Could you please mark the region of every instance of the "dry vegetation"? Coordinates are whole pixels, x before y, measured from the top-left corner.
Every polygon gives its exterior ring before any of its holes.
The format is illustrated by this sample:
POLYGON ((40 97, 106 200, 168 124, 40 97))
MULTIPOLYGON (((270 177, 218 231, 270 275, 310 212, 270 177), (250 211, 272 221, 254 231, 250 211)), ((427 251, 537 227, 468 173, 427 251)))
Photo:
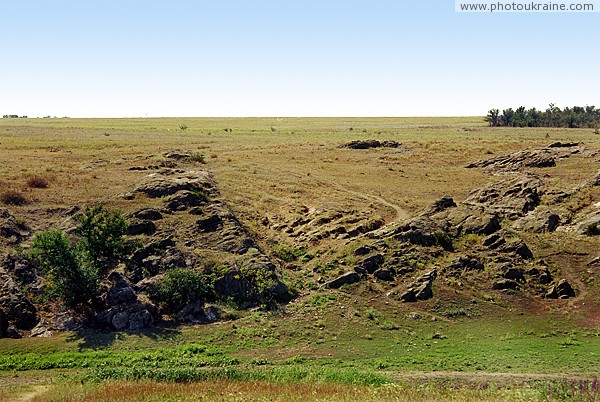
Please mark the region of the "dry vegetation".
MULTIPOLYGON (((296 299, 276 313, 240 313, 237 321, 197 327, 164 338, 154 335, 92 338, 94 347, 133 353, 153 349, 155 341, 162 349, 197 341, 224 347, 226 356, 239 359, 244 368, 282 364, 299 355, 317 366, 340 365, 386 373, 445 370, 571 374, 578 380, 593 378, 594 367, 600 367, 600 309, 598 268, 585 265, 600 249, 599 236, 576 237, 568 233, 521 233, 535 255, 574 284, 578 297, 551 301, 536 296, 494 292, 477 282, 448 277, 436 282, 436 299, 409 305, 387 300, 384 296, 392 287, 381 281, 363 282, 338 291, 324 290, 321 284, 344 270, 334 263, 350 267, 359 260, 352 253, 368 241, 365 237, 354 241, 330 235, 318 240, 296 235, 289 225, 309 214, 340 221, 356 218, 358 224, 385 226, 414 216, 444 195, 462 202, 472 190, 507 176, 464 167, 471 162, 526 149, 543 147, 554 141, 581 142, 590 153, 600 150, 600 137, 591 129, 491 128, 479 118, 345 118, 225 119, 211 118, 135 119, 0 119, 0 201, 33 233, 61 226, 64 219, 55 211, 102 202, 127 214, 145 207, 161 207, 161 200, 139 197, 129 200, 122 197, 153 171, 138 171, 139 166, 171 166, 164 153, 183 149, 195 155, 190 162, 213 172, 220 194, 267 255, 279 262, 279 275, 300 293, 296 299), (399 141, 402 147, 361 150, 339 148, 340 144, 359 139, 399 141), (439 332, 451 338, 452 346, 436 340, 431 336, 439 332)), ((75 386, 70 382, 45 389, 36 383, 3 381, 1 397, 8 401, 25 394, 39 401, 70 400, 342 400, 548 400, 563 399, 598 400, 598 393, 572 393, 573 384, 537 384, 501 376, 472 384, 462 378, 418 383, 396 381, 382 387, 329 383, 276 383, 269 381, 219 381, 184 384, 125 381, 75 386)), ((538 169, 551 191, 577 188, 599 170, 599 156, 559 158, 556 167, 538 169)), ((8 356, 26 352, 41 357, 84 351, 76 334, 74 339, 0 341, 0 351, 8 356)), ((578 191, 563 206, 574 218, 600 201, 599 187, 578 191)), ((454 245, 459 252, 482 242, 483 236, 469 234, 454 245)), ((191 218, 173 214, 168 225, 182 228, 191 218)), ((450 264, 449 257, 440 256, 432 265, 450 264)), ((535 381, 553 381, 558 378, 533 377, 535 381)), ((483 270, 481 283, 493 274, 483 270)), ((204 252, 202 259, 216 258, 204 252)))

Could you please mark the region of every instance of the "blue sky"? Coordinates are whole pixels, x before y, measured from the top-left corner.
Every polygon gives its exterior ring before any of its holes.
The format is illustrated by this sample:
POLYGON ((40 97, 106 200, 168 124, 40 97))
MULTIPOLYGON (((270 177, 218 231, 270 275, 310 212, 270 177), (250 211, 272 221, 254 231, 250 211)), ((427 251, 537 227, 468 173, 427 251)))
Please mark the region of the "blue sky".
POLYGON ((454 13, 454 0, 366 0, 362 1, 314 0, 76 0, 0 0, 0 114, 23 114, 31 116, 112 117, 177 116, 363 116, 484 115, 491 107, 546 107, 551 101, 561 107, 588 104, 600 107, 600 54, 597 41, 600 13, 454 13))

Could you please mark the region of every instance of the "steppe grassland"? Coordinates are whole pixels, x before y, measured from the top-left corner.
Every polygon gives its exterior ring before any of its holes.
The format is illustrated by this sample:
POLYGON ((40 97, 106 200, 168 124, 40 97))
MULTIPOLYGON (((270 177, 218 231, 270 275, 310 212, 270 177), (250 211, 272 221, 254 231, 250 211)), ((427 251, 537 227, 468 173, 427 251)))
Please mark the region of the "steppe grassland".
MULTIPOLYGON (((114 195, 129 191, 139 179, 139 174, 126 170, 139 158, 160 159, 163 152, 178 149, 187 149, 204 154, 226 200, 250 222, 269 212, 281 213, 304 206, 317 207, 362 208, 372 204, 381 216, 390 219, 395 215, 390 207, 369 197, 376 196, 413 214, 444 194, 461 199, 472 189, 490 178, 480 171, 463 168, 473 160, 513 150, 543 145, 555 140, 599 142, 592 130, 541 129, 494 129, 486 127, 481 118, 337 118, 235 118, 90 119, 0 119, 0 179, 4 187, 29 192, 39 206, 86 204, 106 200, 119 204, 114 195), (361 152, 336 148, 340 143, 365 138, 401 141, 402 149, 361 152), (23 188, 23 184, 30 175, 42 175, 55 182, 52 187, 61 191, 41 191, 23 188)), ((561 164, 560 184, 576 184, 593 170, 593 160, 588 167, 565 159, 561 164)))
MULTIPOLYGON (((243 394, 270 401, 296 392, 299 399, 354 400, 429 400, 433 399, 478 400, 540 400, 547 393, 554 398, 569 393, 573 384, 554 383, 555 377, 533 376, 539 387, 513 380, 502 373, 565 374, 589 378, 598 366, 598 327, 579 326, 586 318, 563 302, 545 312, 529 312, 526 306, 515 302, 514 309, 492 302, 483 306, 460 301, 453 309, 467 309, 486 318, 433 321, 406 319, 410 309, 399 311, 367 294, 324 294, 320 290, 303 295, 286 308, 287 314, 243 313, 237 321, 156 333, 128 334, 65 334, 49 339, 1 340, 0 345, 4 357, 30 353, 21 371, 2 371, 3 397, 7 400, 39 392, 36 400, 63 400, 72 394, 75 400, 102 400, 123 393, 123 400, 161 400, 174 391, 176 400, 198 400, 198 392, 210 399, 239 400, 243 394), (70 378, 103 359, 92 352, 107 350, 107 367, 117 367, 135 358, 143 375, 156 371, 155 361, 169 361, 181 376, 187 372, 189 358, 178 358, 179 349, 191 343, 214 348, 217 354, 203 358, 203 363, 218 369, 233 358, 237 370, 256 374, 256 382, 238 383, 227 379, 190 386, 136 382, 89 384, 75 388, 70 379, 51 388, 42 388, 64 375, 70 378), (341 373, 338 383, 332 384, 327 370, 332 367, 390 378, 397 387, 353 386, 341 373), (303 373, 324 373, 315 384, 275 383, 276 374, 262 375, 263 368, 287 372, 289 365, 303 373), (446 370, 450 379, 414 381, 403 377, 403 371, 446 370), (478 383, 453 378, 453 371, 483 371, 501 374, 478 383), (433 344, 432 334, 441 333, 448 338, 433 344), (41 371, 34 365, 41 361, 51 368, 41 371), (499 389, 482 389, 489 383, 500 383, 499 389)), ((257 222, 266 217, 294 215, 305 207, 369 211, 391 222, 400 210, 410 216, 444 194, 461 201, 470 190, 490 180, 488 173, 463 167, 471 161, 525 148, 544 146, 553 141, 579 141, 597 150, 600 138, 590 130, 544 129, 490 129, 478 118, 319 119, 221 119, 173 118, 169 119, 0 119, 0 185, 26 194, 32 203, 16 208, 36 231, 48 229, 46 221, 35 216, 51 208, 102 202, 125 211, 147 205, 148 200, 125 201, 116 196, 131 190, 145 174, 128 170, 133 166, 162 162, 162 152, 184 149, 204 154, 206 165, 214 174, 222 196, 263 242, 284 237, 282 233, 259 229, 257 222), (404 144, 398 149, 351 150, 338 148, 339 144, 356 139, 396 140, 404 144), (49 189, 29 188, 25 182, 34 175, 48 178, 49 189)), ((575 187, 598 170, 594 159, 560 159, 551 177, 557 188, 575 187)), ((535 254, 556 252, 558 245, 549 244, 544 250, 539 239, 534 239, 535 254)), ((569 243, 559 247, 592 249, 595 243, 569 243)), ((114 381, 127 380, 130 372, 114 373, 114 381)))

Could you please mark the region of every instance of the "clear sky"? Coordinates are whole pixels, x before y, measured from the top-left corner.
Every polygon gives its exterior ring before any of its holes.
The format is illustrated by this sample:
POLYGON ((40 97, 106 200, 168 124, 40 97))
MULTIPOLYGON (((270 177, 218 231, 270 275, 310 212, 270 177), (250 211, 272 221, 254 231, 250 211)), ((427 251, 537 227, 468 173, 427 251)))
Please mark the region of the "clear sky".
POLYGON ((0 114, 83 117, 205 116, 360 116, 483 115, 492 107, 546 107, 551 101, 559 106, 590 105, 600 106, 600 13, 455 13, 453 0, 51 0, 0 0, 0 114))

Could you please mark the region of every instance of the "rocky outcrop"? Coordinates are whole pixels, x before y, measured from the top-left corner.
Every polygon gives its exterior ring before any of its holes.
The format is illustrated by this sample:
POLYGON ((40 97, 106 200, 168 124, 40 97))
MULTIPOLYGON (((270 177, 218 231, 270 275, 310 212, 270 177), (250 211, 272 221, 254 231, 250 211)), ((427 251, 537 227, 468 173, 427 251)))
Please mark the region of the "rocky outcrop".
POLYGON ((175 314, 175 319, 180 322, 196 324, 208 324, 216 322, 220 320, 222 314, 221 310, 214 306, 204 306, 203 301, 197 301, 187 305, 175 314))
POLYGON ((380 267, 384 260, 383 255, 377 254, 364 259, 357 264, 354 269, 357 273, 364 275, 369 274, 373 274, 376 269, 380 267))
POLYGON ((108 280, 112 283, 112 285, 107 293, 105 297, 105 303, 109 306, 115 306, 123 304, 129 304, 136 303, 138 300, 136 293, 124 276, 117 272, 112 272, 109 276, 108 280))
POLYGON ((492 284, 492 289, 497 290, 515 290, 519 288, 519 284, 517 281, 509 279, 500 279, 496 281, 492 284))
POLYGON ((357 140, 342 144, 338 146, 338 148, 359 149, 382 148, 380 147, 391 148, 399 148, 402 144, 398 142, 394 141, 381 141, 369 139, 370 140, 357 140))
POLYGON ((17 243, 30 234, 28 228, 23 224, 18 222, 16 218, 5 208, 0 208, 0 238, 2 238, 9 243, 17 243))
POLYGON ((454 208, 458 206, 453 199, 449 196, 445 196, 434 202, 422 212, 420 215, 430 216, 446 210, 450 208, 454 208))
POLYGON ((537 168, 548 167, 552 167, 556 166, 556 153, 546 149, 539 149, 537 150, 524 150, 509 154, 502 155, 494 158, 479 160, 472 163, 466 166, 468 168, 486 168, 493 172, 506 171, 519 171, 527 167, 533 167, 537 168))
POLYGON ((201 191, 208 195, 213 190, 215 186, 209 173, 204 170, 198 170, 196 171, 188 171, 174 177, 167 177, 157 174, 152 176, 143 183, 137 186, 134 191, 138 193, 142 193, 152 198, 159 198, 173 195, 181 191, 187 191, 194 192, 201 191))
POLYGON ((553 212, 550 209, 541 207, 526 215, 522 218, 516 221, 513 226, 514 229, 524 231, 538 233, 545 233, 554 232, 561 222, 559 215, 553 212))
POLYGON ((399 296, 399 300, 403 302, 415 302, 421 300, 426 300, 432 298, 433 296, 432 284, 437 275, 437 271, 435 269, 424 274, 417 278, 409 288, 403 293, 399 296))
POLYGON ((113 271, 108 278, 110 286, 103 299, 107 308, 99 313, 94 317, 97 324, 119 331, 124 330, 138 330, 152 326, 158 316, 157 308, 149 303, 140 301, 136 292, 126 278, 119 272, 113 271))
POLYGON ((463 203, 474 206, 483 206, 488 213, 494 213, 504 218, 513 219, 524 216, 527 213, 534 210, 540 203, 541 199, 543 184, 541 180, 534 176, 522 177, 504 179, 473 191, 463 203))
POLYGON ((575 233, 579 235, 594 236, 600 236, 600 209, 592 211, 579 217, 574 223, 575 233))
POLYGON ((8 323, 7 328, 13 326, 17 330, 30 330, 38 324, 37 310, 34 306, 23 293, 20 287, 4 268, 0 268, 0 309, 3 313, 4 321, 8 323))
POLYGON ((348 272, 326 283, 325 287, 332 289, 337 289, 347 284, 351 284, 359 282, 361 278, 359 274, 355 272, 348 272))
POLYGON ((139 210, 129 216, 143 221, 155 221, 163 219, 163 214, 159 211, 155 209, 149 208, 146 208, 139 210))
POLYGON ((96 315, 95 320, 97 324, 104 326, 117 331, 128 330, 136 331, 144 328, 151 327, 154 323, 157 312, 153 305, 143 303, 134 303, 109 307, 96 315))
POLYGON ((426 216, 419 216, 401 225, 393 231, 392 236, 395 239, 400 241, 422 246, 429 246, 442 245, 443 239, 451 230, 451 229, 447 221, 426 216))
POLYGON ((155 233, 157 229, 153 221, 149 220, 137 220, 133 221, 130 221, 126 234, 131 236, 142 235, 151 235, 155 233))
POLYGON ((600 186, 600 169, 586 184, 587 186, 594 187, 600 186))
POLYGON ((375 231, 381 227, 385 222, 379 218, 373 218, 372 214, 353 210, 327 210, 303 208, 299 213, 299 217, 290 219, 282 223, 272 223, 268 218, 264 221, 274 230, 284 232, 299 242, 311 244, 315 244, 324 239, 335 238, 340 240, 345 239, 355 238, 363 234, 375 231))
POLYGON ((546 146, 549 148, 567 148, 580 146, 578 142, 564 142, 558 141, 556 142, 550 143, 550 144, 546 146))
POLYGON ((485 207, 481 206, 472 206, 461 204, 459 207, 451 210, 445 215, 446 219, 460 232, 467 234, 481 234, 488 235, 495 232, 500 229, 500 221, 499 216, 495 213, 491 213, 487 212, 485 207))
POLYGON ((187 209, 191 207, 199 206, 207 203, 209 198, 203 193, 198 191, 180 190, 168 198, 168 199, 165 205, 165 209, 172 212, 177 211, 182 211, 187 209))
POLYGON ((555 299, 565 299, 575 297, 575 292, 569 283, 566 279, 562 279, 555 285, 551 286, 545 296, 546 298, 555 299))
POLYGON ((449 265, 442 270, 452 276, 459 276, 469 272, 470 271, 481 271, 484 269, 484 265, 477 257, 470 255, 465 255, 457 258, 449 265))

